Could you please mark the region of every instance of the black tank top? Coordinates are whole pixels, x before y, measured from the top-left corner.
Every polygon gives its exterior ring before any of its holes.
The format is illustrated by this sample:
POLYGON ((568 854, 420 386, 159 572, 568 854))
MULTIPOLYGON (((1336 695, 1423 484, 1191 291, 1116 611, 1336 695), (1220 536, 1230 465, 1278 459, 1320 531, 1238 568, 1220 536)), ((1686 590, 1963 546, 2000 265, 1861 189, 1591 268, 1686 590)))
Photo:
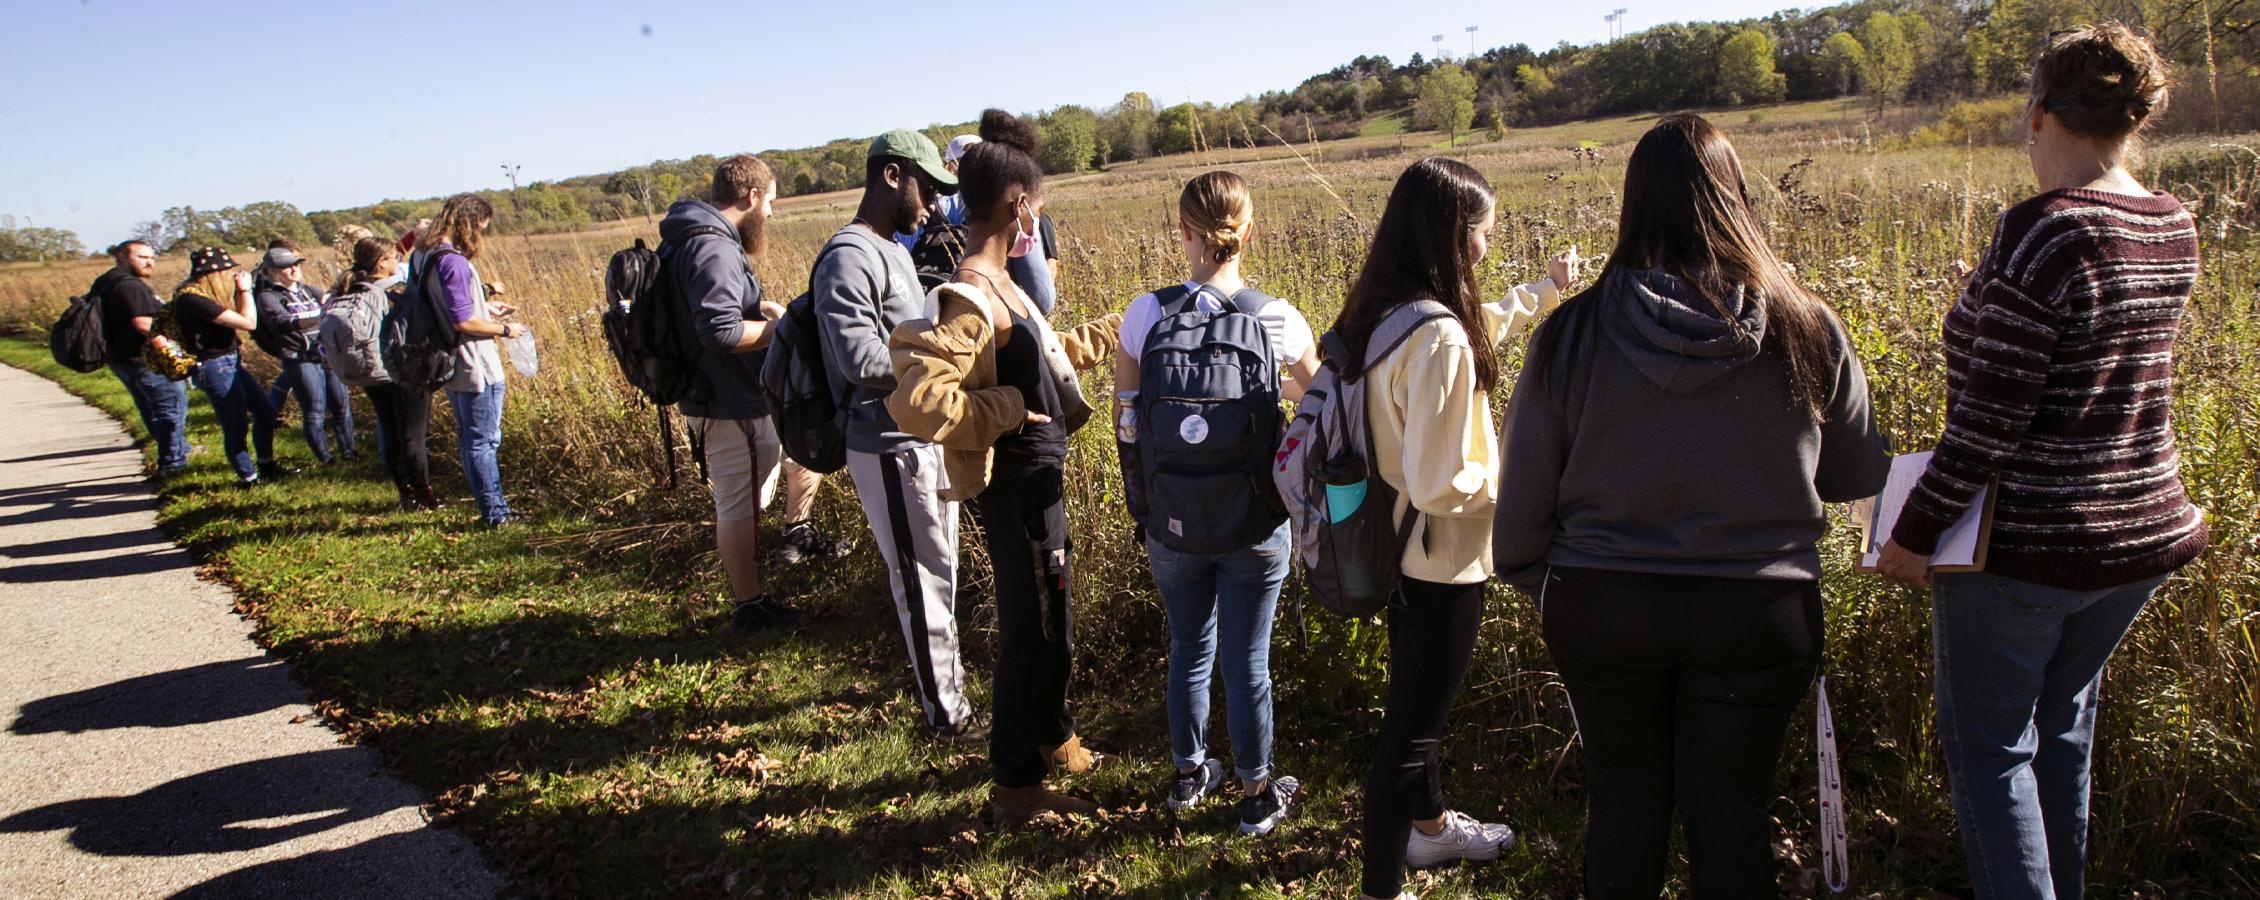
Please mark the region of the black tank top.
POLYGON ((1011 337, 997 351, 997 371, 999 383, 1019 390, 1029 411, 1051 416, 1053 421, 1040 425, 1027 425, 999 440, 996 449, 1000 462, 1022 465, 1034 463, 1062 463, 1067 454, 1067 434, 1059 419, 1063 407, 1046 358, 1039 344, 1039 332, 1035 323, 1006 304, 1013 330, 1011 337))

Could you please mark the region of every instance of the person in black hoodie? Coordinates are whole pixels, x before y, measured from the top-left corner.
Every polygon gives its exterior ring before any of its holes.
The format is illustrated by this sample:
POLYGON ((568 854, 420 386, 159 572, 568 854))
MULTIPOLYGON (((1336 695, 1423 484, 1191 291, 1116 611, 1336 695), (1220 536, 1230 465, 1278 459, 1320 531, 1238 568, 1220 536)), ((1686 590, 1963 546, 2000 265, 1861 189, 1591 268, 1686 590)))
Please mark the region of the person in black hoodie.
POLYGON ((1772 253, 1749 206, 1739 159, 1723 134, 1699 116, 1668 116, 1641 139, 1628 163, 1618 243, 1597 286, 1566 302, 1536 334, 1510 403, 1493 539, 1497 572, 1539 603, 1544 639, 1567 688, 1589 771, 1585 887, 1591 898, 1655 898, 1662 889, 1674 808, 1685 827, 1693 897, 1771 897, 1776 891, 1768 802, 1791 715, 1814 681, 1824 649, 1818 544, 1828 527, 1824 505, 1878 494, 1888 471, 1889 450, 1872 417, 1864 373, 1842 326, 1828 307, 1797 285, 1772 253))
POLYGON ((315 338, 320 325, 325 295, 303 278, 305 258, 289 245, 272 246, 265 252, 255 293, 260 327, 253 334, 254 342, 276 360, 281 370, 269 394, 270 405, 279 410, 289 395, 298 397, 305 438, 315 458, 326 466, 340 459, 355 460, 357 456, 350 398, 345 384, 333 376, 322 360, 315 338), (335 430, 335 451, 327 432, 335 430))

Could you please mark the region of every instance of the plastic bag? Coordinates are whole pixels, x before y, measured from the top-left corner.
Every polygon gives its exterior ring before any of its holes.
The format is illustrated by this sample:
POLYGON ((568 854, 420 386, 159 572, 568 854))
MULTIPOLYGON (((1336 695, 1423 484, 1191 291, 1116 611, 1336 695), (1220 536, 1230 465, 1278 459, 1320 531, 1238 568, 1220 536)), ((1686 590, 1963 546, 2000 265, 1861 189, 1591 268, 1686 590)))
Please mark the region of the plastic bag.
POLYGON ((538 375, 538 355, 533 335, 529 329, 523 329, 517 338, 501 338, 500 342, 512 366, 521 376, 532 377, 538 375))

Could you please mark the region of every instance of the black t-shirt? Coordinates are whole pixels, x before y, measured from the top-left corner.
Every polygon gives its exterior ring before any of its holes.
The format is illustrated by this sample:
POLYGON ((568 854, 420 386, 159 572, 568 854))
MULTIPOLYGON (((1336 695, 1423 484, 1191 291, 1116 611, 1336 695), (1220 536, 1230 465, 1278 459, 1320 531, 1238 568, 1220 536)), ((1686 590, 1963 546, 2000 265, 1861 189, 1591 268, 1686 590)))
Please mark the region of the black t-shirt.
POLYGON ((198 294, 184 292, 175 297, 172 307, 184 347, 199 360, 212 360, 235 352, 240 348, 237 329, 217 321, 219 315, 229 310, 215 301, 198 294))
POLYGON ((1060 418, 1063 406, 1046 358, 1038 344, 1037 324, 1007 307, 1015 331, 997 352, 997 375, 999 383, 1019 390, 1029 411, 1049 416, 1053 420, 1041 425, 1025 425, 1018 431, 1001 438, 995 448, 1000 462, 1018 465, 1063 462, 1067 454, 1068 435, 1060 418))
POLYGON ((162 309, 162 304, 148 283, 121 267, 112 269, 97 278, 88 293, 99 305, 100 317, 110 361, 114 363, 130 363, 139 360, 145 338, 132 322, 135 317, 153 316, 162 309))
POLYGON ((1048 260, 1056 260, 1060 258, 1058 247, 1058 241, 1053 221, 1049 215, 1045 214, 1039 217, 1039 225, 1040 241, 1044 257, 1048 260))

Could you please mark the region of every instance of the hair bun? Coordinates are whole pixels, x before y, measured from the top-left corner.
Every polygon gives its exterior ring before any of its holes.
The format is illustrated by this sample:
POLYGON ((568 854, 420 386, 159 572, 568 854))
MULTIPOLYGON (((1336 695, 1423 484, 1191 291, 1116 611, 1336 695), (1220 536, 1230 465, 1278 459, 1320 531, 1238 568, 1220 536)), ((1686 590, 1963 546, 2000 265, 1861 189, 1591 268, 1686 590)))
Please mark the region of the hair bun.
POLYGON ((2151 43, 2124 24, 2115 21, 2077 28, 2057 35, 2039 57, 2033 73, 2033 99, 2072 132, 2107 138, 2122 137, 2139 129, 2146 119, 2165 108, 2169 96, 2170 68, 2151 43))
POLYGON ((1037 155, 1039 140, 1035 128, 1024 120, 1000 109, 991 108, 983 112, 977 132, 985 143, 994 143, 1011 147, 1031 156, 1037 155))

